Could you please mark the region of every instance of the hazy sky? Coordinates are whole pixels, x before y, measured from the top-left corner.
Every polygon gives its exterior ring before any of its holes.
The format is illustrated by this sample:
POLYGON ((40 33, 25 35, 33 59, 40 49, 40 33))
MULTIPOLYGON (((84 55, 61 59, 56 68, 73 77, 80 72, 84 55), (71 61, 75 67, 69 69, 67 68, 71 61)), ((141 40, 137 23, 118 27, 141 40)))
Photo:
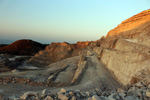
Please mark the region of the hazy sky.
POLYGON ((114 28, 124 20, 144 10, 146 10, 150 8, 150 0, 0 0, 0 39, 9 40, 27 39, 31 39, 44 43, 51 43, 52 41, 57 42, 61 42, 65 41, 70 42, 93 40, 97 40, 98 39, 102 36, 106 35, 108 31, 114 28))

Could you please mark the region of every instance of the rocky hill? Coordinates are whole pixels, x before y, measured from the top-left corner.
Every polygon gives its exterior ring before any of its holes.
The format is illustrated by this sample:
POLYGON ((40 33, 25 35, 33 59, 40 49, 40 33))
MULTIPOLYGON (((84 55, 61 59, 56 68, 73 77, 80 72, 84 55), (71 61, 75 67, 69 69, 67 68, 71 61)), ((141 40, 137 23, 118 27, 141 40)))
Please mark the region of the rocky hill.
MULTIPOLYGON (((140 81, 136 76, 138 74, 144 69, 148 69, 149 71, 150 53, 150 9, 142 12, 124 21, 119 25, 108 33, 106 37, 102 37, 100 40, 88 42, 78 42, 77 44, 61 43, 53 43, 46 47, 46 49, 40 52, 30 59, 30 63, 41 66, 49 66, 47 65, 54 63, 52 62, 60 63, 57 61, 60 61, 64 59, 74 57, 79 55, 83 55, 87 57, 91 57, 91 59, 93 55, 97 55, 97 56, 100 60, 99 59, 99 63, 104 64, 105 67, 113 73, 119 83, 125 85, 132 84, 137 82, 140 81), (92 52, 94 51, 95 53, 92 52)), ((83 72, 79 72, 83 69, 85 70, 84 68, 76 69, 76 71, 83 74, 83 72)), ((76 76, 75 72, 74 71, 74 76, 76 76)), ((86 63, 92 62, 90 59, 90 61, 86 63)), ((95 73, 97 72, 93 72, 91 73, 95 73)), ((106 73, 102 73, 105 74, 106 76, 106 73)))
POLYGON ((39 51, 39 50, 43 50, 45 47, 45 45, 39 43, 31 40, 26 40, 28 39, 24 40, 26 39, 22 40, 15 41, 13 44, 12 42, 12 44, 1 47, 0 48, 0 54, 6 54, 21 55, 33 55, 39 51))
MULTIPOLYGON (((115 28, 109 32, 108 32, 107 36, 100 39, 96 41, 78 42, 75 44, 71 44, 66 42, 60 43, 52 43, 42 50, 37 53, 28 61, 24 63, 25 66, 20 66, 16 69, 11 72, 4 73, 0 73, 0 84, 26 84, 25 88, 31 85, 35 86, 36 85, 46 87, 58 87, 50 89, 58 92, 56 94, 50 93, 45 95, 45 89, 44 92, 41 96, 36 95, 36 92, 28 92, 24 94, 20 98, 31 98, 32 96, 35 98, 39 98, 42 100, 56 99, 73 100, 88 100, 146 100, 150 100, 150 66, 149 68, 150 62, 150 9, 142 12, 124 21, 115 28), (69 90, 62 89, 61 93, 58 91, 59 87, 64 87, 69 90), (28 71, 23 71, 19 69, 22 68, 33 69, 28 71), (80 89, 82 92, 76 91, 72 91, 73 90, 80 89), (31 65, 27 67, 26 64, 31 65), (92 93, 88 91, 93 90, 92 93), (73 95, 69 93, 72 92, 73 95)), ((16 45, 12 44, 13 48, 16 45)), ((24 89, 20 91, 25 92, 24 89)), ((29 47, 31 51, 33 50, 29 47)), ((2 61, 4 61, 2 57, 2 61)))
POLYGON ((144 31, 146 35, 148 28, 149 30, 150 24, 149 25, 150 17, 150 9, 149 9, 147 10, 146 10, 140 13, 135 15, 124 21, 115 28, 108 32, 107 37, 118 36, 129 38, 132 38, 138 35, 140 35, 141 32, 144 31))
POLYGON ((31 63, 37 66, 45 66, 51 64, 53 62, 59 61, 67 58, 73 57, 79 55, 84 54, 88 51, 86 49, 89 45, 93 45, 92 43, 94 42, 90 42, 86 41, 88 42, 78 42, 75 44, 71 44, 66 42, 60 43, 52 43, 45 48, 46 49, 39 52, 34 56, 30 59, 30 63, 31 63))
POLYGON ((93 49, 99 54, 100 61, 108 68, 108 69, 112 71, 120 82, 125 85, 133 83, 142 80, 135 76, 138 74, 139 76, 140 72, 142 75, 142 70, 145 69, 149 70, 150 60, 150 9, 148 10, 146 10, 124 21, 114 29, 109 32, 108 33, 106 38, 101 39, 100 46, 93 49))

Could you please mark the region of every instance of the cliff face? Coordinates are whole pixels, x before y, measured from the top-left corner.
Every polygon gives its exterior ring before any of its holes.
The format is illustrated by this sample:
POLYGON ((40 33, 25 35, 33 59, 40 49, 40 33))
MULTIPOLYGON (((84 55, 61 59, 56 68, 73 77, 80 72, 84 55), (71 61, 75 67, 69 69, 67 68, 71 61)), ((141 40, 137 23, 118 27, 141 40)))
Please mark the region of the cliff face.
POLYGON ((124 21, 114 29, 109 32, 108 33, 106 38, 101 39, 100 46, 101 47, 96 47, 93 49, 99 56, 100 60, 108 69, 112 71, 120 82, 125 85, 133 83, 130 81, 133 80, 136 76, 136 78, 139 82, 141 79, 138 80, 137 74, 141 73, 142 75, 142 70, 145 69, 149 70, 150 69, 149 64, 150 66, 150 9, 148 10, 146 10, 124 21))
POLYGON ((128 19, 124 21, 115 28, 108 32, 107 37, 118 36, 129 37, 133 38, 132 37, 138 34, 140 34, 140 32, 144 30, 145 31, 150 25, 149 23, 150 19, 150 9, 148 10, 146 10, 136 15, 135 15, 128 19))

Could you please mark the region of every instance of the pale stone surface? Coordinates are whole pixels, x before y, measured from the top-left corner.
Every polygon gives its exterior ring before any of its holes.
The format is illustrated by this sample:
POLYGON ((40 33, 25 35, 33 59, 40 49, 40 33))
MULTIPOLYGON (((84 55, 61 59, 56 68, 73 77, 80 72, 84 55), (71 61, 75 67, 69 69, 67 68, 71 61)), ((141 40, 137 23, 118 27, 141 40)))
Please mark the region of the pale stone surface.
POLYGON ((54 100, 52 97, 48 96, 43 100, 54 100))
POLYGON ((61 93, 58 93, 58 98, 62 100, 69 100, 69 98, 61 93))
POLYGON ((59 91, 62 93, 66 93, 67 92, 66 89, 63 88, 59 91))
POLYGON ((147 91, 146 94, 146 96, 150 98, 150 91, 147 91))
POLYGON ((92 96, 92 100, 101 100, 97 95, 93 95, 95 96, 92 96))

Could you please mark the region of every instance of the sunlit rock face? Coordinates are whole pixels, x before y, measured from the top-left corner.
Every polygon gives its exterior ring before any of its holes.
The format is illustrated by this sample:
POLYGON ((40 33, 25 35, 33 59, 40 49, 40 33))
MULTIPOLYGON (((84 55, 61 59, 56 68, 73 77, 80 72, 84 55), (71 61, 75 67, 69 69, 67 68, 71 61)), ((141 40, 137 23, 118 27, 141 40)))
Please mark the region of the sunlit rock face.
POLYGON ((86 49, 88 45, 90 45, 91 42, 87 42, 89 41, 85 42, 78 42, 75 44, 70 44, 66 42, 60 43, 52 43, 45 48, 46 49, 39 52, 34 56, 30 59, 30 63, 35 64, 37 64, 39 66, 44 66, 48 65, 53 62, 59 61, 64 59, 67 58, 75 56, 82 54, 85 54, 87 52, 86 49))
MULTIPOLYGON (((100 47, 96 47, 93 49, 99 56, 100 60, 108 69, 112 71, 120 82, 125 85, 133 83, 133 78, 137 76, 137 73, 140 77, 140 72, 142 75, 142 70, 145 69, 149 70, 150 69, 149 65, 150 65, 150 22, 150 9, 148 10, 146 10, 124 21, 119 25, 108 33, 106 37, 107 38, 102 38, 100 43, 100 47), (131 81, 132 79, 132 83, 131 81)), ((139 82, 142 78, 138 79, 138 77, 136 78, 139 82)))
POLYGON ((145 31, 150 28, 149 25, 150 27, 150 22, 149 24, 150 18, 150 9, 148 10, 146 10, 136 15, 135 15, 124 21, 115 28, 108 32, 107 37, 117 36, 130 37, 132 38, 133 37, 139 34, 141 33, 139 32, 145 31))

